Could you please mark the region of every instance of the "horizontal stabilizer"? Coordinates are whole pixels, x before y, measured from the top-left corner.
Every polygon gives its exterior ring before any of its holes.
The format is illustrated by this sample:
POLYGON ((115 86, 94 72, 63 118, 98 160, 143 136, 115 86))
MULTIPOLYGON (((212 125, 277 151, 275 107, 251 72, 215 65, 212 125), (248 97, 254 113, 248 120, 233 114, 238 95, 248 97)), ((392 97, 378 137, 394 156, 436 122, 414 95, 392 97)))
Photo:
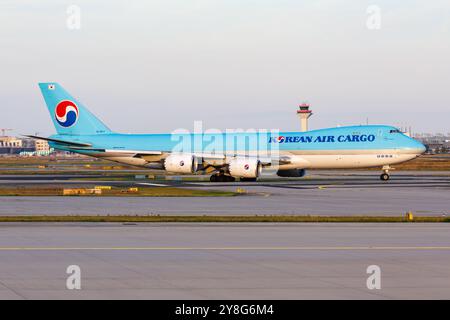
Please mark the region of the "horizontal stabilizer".
POLYGON ((43 140, 60 144, 69 146, 80 147, 91 147, 92 145, 88 143, 76 142, 69 141, 57 139, 42 137, 31 135, 24 135, 27 137, 40 140, 43 140))

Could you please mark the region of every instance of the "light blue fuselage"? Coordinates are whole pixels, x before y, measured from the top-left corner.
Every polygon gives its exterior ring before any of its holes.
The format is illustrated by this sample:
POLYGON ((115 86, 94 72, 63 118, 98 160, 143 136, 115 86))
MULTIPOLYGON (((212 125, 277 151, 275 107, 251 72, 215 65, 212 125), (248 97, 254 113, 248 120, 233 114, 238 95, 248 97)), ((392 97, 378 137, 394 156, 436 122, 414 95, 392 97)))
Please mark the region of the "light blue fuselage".
MULTIPOLYGON (((368 126, 353 126, 314 130, 307 132, 281 132, 277 134, 269 133, 244 133, 214 134, 122 134, 116 133, 92 135, 71 136, 71 141, 78 141, 92 144, 93 148, 116 150, 157 151, 170 152, 179 145, 182 139, 191 150, 182 150, 186 152, 209 152, 215 144, 218 148, 222 145, 225 152, 242 151, 255 151, 273 147, 275 143, 280 152, 295 153, 306 152, 310 154, 323 151, 340 153, 344 151, 348 152, 369 151, 391 151, 423 154, 425 147, 421 143, 407 136, 391 126, 371 125, 368 126), (233 148, 229 151, 227 147, 233 148)), ((65 135, 55 135, 52 138, 65 140, 65 135)), ((62 149, 66 148, 53 144, 57 148, 62 149)))
POLYGON ((353 168, 388 165, 411 160, 424 152, 425 148, 421 143, 407 136, 394 127, 377 125, 340 127, 303 132, 286 132, 264 131, 233 133, 210 133, 192 134, 188 133, 156 134, 124 134, 116 133, 111 130, 82 104, 57 83, 40 83, 39 85, 57 133, 50 138, 38 137, 48 141, 54 148, 88 155, 122 163, 147 167, 151 165, 159 165, 174 172, 195 172, 198 162, 201 167, 230 173, 235 172, 237 177, 257 177, 262 167, 275 167, 278 163, 281 170, 312 168, 353 168))

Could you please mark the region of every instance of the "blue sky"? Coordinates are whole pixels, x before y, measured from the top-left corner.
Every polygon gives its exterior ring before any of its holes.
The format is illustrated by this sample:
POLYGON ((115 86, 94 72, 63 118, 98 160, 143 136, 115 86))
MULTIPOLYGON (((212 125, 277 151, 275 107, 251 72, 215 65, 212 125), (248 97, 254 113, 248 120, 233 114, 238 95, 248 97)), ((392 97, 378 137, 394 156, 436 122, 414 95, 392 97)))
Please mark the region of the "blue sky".
POLYGON ((51 134, 53 129, 36 83, 43 81, 57 81, 87 106, 114 130, 126 132, 169 132, 178 128, 193 129, 193 120, 203 120, 205 128, 275 128, 283 130, 296 130, 299 126, 295 113, 297 104, 305 100, 309 101, 315 114, 310 121, 311 128, 364 123, 368 117, 370 123, 412 126, 415 132, 450 132, 450 2, 444 1, 338 1, 199 0, 122 1, 3 0, 0 5, 0 109, 0 127, 15 128, 17 133, 41 132, 51 134), (67 7, 73 4, 81 8, 81 30, 70 30, 66 27, 67 7), (368 5, 377 5, 381 10, 381 29, 369 30, 366 26, 368 5))

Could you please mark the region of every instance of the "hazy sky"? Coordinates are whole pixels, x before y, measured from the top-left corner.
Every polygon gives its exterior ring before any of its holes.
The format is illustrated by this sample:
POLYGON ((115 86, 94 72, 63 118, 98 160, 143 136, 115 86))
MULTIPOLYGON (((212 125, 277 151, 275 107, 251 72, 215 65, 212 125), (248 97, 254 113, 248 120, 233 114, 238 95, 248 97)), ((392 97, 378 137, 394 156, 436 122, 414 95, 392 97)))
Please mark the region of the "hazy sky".
POLYGON ((205 128, 278 128, 284 130, 296 130, 300 127, 295 112, 299 102, 309 101, 315 114, 309 122, 312 129, 340 125, 370 123, 413 126, 414 131, 450 132, 450 0, 418 1, 391 1, 209 0, 114 1, 1 0, 0 7, 0 128, 14 128, 16 133, 40 133, 51 134, 54 130, 36 83, 44 81, 59 82, 114 130, 125 132, 169 132, 177 128, 193 129, 193 120, 203 120, 205 128), (77 5, 81 10, 81 30, 71 30, 67 27, 68 5, 77 5), (370 5, 376 5, 381 11, 380 29, 369 29, 366 22, 372 15, 366 11, 370 5))

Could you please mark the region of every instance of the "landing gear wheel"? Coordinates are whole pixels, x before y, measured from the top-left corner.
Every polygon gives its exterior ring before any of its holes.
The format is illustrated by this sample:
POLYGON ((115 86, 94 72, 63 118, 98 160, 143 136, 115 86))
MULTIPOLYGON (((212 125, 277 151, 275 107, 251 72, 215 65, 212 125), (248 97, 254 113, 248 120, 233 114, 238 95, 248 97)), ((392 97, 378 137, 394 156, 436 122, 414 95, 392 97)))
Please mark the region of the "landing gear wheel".
POLYGON ((380 180, 384 181, 388 181, 390 178, 389 174, 385 173, 384 173, 380 175, 380 180))
POLYGON ((257 180, 257 178, 240 178, 240 181, 243 182, 256 182, 257 180))
POLYGON ((210 177, 210 182, 234 182, 235 180, 235 178, 234 177, 222 174, 215 174, 210 177))
POLYGON ((225 176, 227 180, 226 182, 235 182, 236 179, 234 177, 230 176, 225 176))

